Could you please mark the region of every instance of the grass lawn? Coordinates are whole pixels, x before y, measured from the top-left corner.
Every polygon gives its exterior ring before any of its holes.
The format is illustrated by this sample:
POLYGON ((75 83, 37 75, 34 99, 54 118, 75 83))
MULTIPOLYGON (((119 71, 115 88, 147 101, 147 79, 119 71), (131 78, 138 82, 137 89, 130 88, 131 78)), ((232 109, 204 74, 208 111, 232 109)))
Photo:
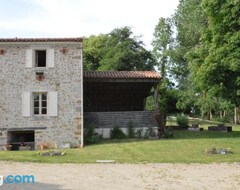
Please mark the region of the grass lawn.
POLYGON ((119 163, 201 163, 240 162, 240 126, 233 128, 233 133, 219 132, 212 132, 206 131, 200 132, 174 131, 175 139, 153 140, 134 139, 114 140, 105 140, 99 144, 86 146, 84 149, 74 149, 62 150, 66 151, 66 155, 61 157, 53 156, 51 157, 39 156, 37 151, 0 151, 0 160, 21 161, 51 163, 94 163, 98 160, 114 160, 119 163), (209 149, 213 147, 220 148, 231 148, 234 154, 224 155, 208 155, 205 151, 205 149, 209 149))

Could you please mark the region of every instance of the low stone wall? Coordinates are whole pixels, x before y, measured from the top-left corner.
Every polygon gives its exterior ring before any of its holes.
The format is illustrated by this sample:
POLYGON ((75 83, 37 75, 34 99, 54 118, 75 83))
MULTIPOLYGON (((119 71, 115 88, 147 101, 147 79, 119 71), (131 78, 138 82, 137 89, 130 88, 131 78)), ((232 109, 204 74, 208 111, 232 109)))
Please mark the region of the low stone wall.
POLYGON ((135 129, 143 129, 143 133, 148 127, 153 127, 157 128, 157 121, 156 123, 155 116, 156 112, 152 111, 124 111, 122 112, 85 112, 84 115, 84 127, 86 127, 91 124, 96 128, 96 132, 97 132, 103 135, 103 138, 109 138, 110 130, 112 128, 116 126, 120 127, 126 133, 129 122, 133 123, 135 129))

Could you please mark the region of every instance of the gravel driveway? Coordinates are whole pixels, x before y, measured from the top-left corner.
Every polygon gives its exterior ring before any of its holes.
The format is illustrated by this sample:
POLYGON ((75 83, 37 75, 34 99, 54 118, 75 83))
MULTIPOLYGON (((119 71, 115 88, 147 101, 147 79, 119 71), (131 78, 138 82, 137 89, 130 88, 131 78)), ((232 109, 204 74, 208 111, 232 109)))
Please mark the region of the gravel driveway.
POLYGON ((0 189, 12 189, 16 190, 20 189, 25 190, 29 189, 36 190, 52 190, 65 189, 69 190, 73 189, 82 190, 133 190, 174 189, 182 189, 186 190, 199 189, 240 189, 240 163, 228 164, 51 164, 29 163, 10 162, 0 161, 0 176, 15 175, 34 175, 35 179, 35 184, 3 184, 0 189))

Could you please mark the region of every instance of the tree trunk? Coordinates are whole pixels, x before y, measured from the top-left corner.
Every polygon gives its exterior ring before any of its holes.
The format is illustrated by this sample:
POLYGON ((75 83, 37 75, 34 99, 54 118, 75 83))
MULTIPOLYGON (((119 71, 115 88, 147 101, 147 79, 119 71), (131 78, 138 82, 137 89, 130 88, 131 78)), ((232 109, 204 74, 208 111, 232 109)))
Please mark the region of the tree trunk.
POLYGON ((209 114, 209 118, 211 121, 213 116, 212 115, 212 111, 210 109, 209 114))
POLYGON ((219 113, 220 118, 224 117, 223 116, 223 112, 221 110, 219 113))
POLYGON ((226 111, 224 109, 223 116, 224 118, 226 115, 226 111))
POLYGON ((235 107, 234 110, 234 124, 237 124, 238 122, 238 107, 235 107))

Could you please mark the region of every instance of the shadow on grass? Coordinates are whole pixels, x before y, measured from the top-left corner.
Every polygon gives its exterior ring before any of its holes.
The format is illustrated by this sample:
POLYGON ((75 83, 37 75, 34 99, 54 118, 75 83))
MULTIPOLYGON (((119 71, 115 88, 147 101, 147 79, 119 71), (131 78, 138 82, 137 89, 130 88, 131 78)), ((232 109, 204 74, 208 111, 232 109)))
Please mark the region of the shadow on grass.
POLYGON ((209 131, 205 130, 205 131, 198 132, 192 131, 174 131, 174 135, 175 139, 207 139, 224 138, 240 138, 240 131, 225 132, 215 131, 209 131))
MULTIPOLYGON (((130 143, 141 142, 148 141, 152 141, 152 140, 141 138, 125 138, 123 139, 104 139, 101 141, 97 143, 92 143, 84 145, 87 146, 94 146, 106 144, 110 144, 125 143, 130 143)), ((160 139, 155 139, 158 140, 160 139)))

